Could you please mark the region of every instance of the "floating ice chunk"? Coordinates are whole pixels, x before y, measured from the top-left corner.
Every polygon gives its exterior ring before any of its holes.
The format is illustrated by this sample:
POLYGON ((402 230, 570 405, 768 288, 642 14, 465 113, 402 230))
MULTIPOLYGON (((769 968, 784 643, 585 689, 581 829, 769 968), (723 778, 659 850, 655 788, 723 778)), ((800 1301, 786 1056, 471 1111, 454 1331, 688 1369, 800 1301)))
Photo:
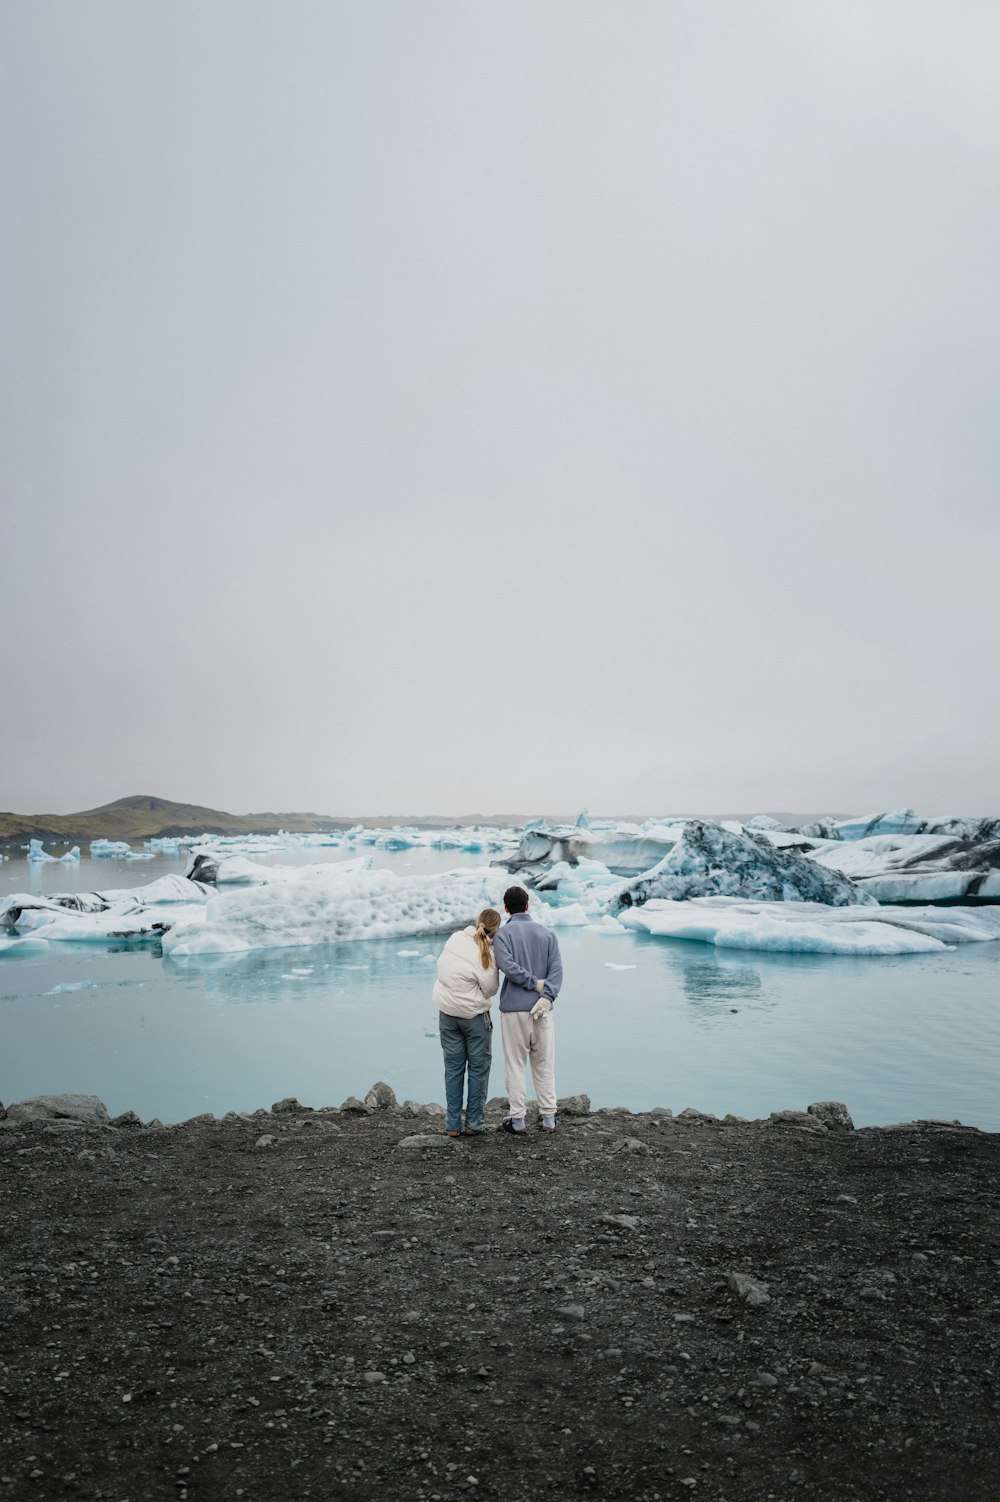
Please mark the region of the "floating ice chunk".
POLYGON ((93 859, 110 859, 114 858, 133 859, 152 859, 152 854, 134 852, 128 842, 105 839, 97 839, 90 842, 90 854, 93 859))
POLYGON ((881 902, 942 902, 991 897, 1000 868, 1000 820, 964 821, 961 833, 879 834, 844 842, 838 840, 822 842, 808 856, 818 864, 847 875, 881 902))
POLYGON ((59 983, 54 987, 44 994, 47 996, 52 996, 75 992, 95 987, 95 982, 91 980, 82 980, 78 981, 59 983))
POLYGON ((532 909, 532 916, 550 927, 577 927, 590 925, 586 911, 580 903, 572 903, 565 906, 551 907, 544 904, 536 904, 532 909))
POLYGON ((637 969, 637 964, 621 964, 610 962, 605 962, 605 968, 615 971, 628 971, 637 969))
POLYGON ((406 948, 408 949, 401 949, 396 952, 398 957, 420 957, 422 951, 406 948))
POLYGON ((7 956, 36 953, 43 951, 48 948, 47 940, 41 936, 31 935, 12 937, 0 934, 0 954, 7 956))
POLYGON ((957 943, 990 941, 1000 938, 1000 911, 982 907, 968 909, 902 908, 862 906, 828 906, 816 903, 788 902, 763 903, 718 897, 683 901, 653 900, 622 915, 624 925, 658 936, 694 940, 722 947, 753 950, 877 956, 942 950, 957 943))
POLYGON ((628 936, 629 930, 620 921, 609 914, 605 914, 595 922, 591 923, 590 928, 591 932, 610 937, 619 936, 628 936))
POLYGON ((690 820, 669 854, 655 867, 627 885, 612 903, 612 908, 646 903, 651 899, 683 900, 714 895, 774 901, 810 901, 836 905, 874 903, 874 899, 859 890, 849 879, 802 856, 775 849, 764 835, 748 831, 737 833, 702 821, 690 820))
POLYGON ((650 869, 672 848, 684 829, 684 821, 663 821, 640 827, 630 824, 588 829, 575 826, 527 828, 516 850, 499 862, 512 871, 539 871, 552 864, 563 862, 573 867, 586 860, 599 863, 618 876, 637 874, 650 869))
POLYGON ((203 921, 177 923, 163 938, 164 955, 183 957, 373 938, 418 937, 446 933, 468 924, 485 905, 498 906, 509 880, 498 867, 460 869, 438 875, 401 877, 390 871, 345 871, 335 864, 298 871, 293 878, 256 886, 223 890, 209 900, 203 921))

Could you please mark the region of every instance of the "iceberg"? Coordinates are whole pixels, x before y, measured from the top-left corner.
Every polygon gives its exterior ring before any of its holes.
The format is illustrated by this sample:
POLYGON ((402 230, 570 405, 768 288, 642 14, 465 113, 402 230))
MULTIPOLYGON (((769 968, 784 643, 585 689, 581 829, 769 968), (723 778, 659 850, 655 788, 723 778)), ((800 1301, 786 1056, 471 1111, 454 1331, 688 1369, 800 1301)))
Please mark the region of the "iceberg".
POLYGON ((809 860, 847 876, 882 903, 974 902, 995 901, 1000 897, 1000 819, 940 821, 951 825, 949 832, 885 833, 848 840, 823 841, 809 852, 809 860))
POLYGON ((103 839, 98 839, 90 842, 90 854, 93 859, 151 860, 155 858, 154 854, 151 850, 139 852, 132 849, 128 842, 103 839))
POLYGON ((402 877, 388 870, 343 870, 334 864, 295 872, 293 877, 246 888, 221 891, 209 899, 203 919, 176 923, 163 938, 163 954, 172 958, 231 953, 257 949, 301 946, 362 939, 419 937, 448 933, 470 922, 484 905, 500 906, 508 880, 496 867, 460 869, 441 874, 402 877))
POLYGON ((875 903, 875 899, 862 891, 846 876, 822 867, 802 855, 775 849, 764 834, 745 829, 741 834, 697 820, 689 820, 670 852, 659 864, 625 886, 611 904, 612 912, 648 903, 652 899, 682 900, 710 896, 740 897, 773 902, 812 902, 838 906, 875 903))
POLYGON ((59 862, 67 864, 77 863, 80 859, 80 846, 75 846, 60 856, 54 856, 44 851, 42 839, 32 838, 29 843, 27 858, 30 863, 38 863, 59 862))
POLYGON ((715 897, 680 901, 654 899, 621 915, 623 925, 659 937, 693 940, 724 948, 833 955, 881 956, 940 951, 960 943, 1000 940, 1000 913, 982 907, 973 909, 899 908, 867 906, 831 906, 809 902, 763 902, 715 897))
POLYGON ((211 889, 176 874, 167 874, 141 887, 47 896, 36 894, 11 894, 0 903, 0 931, 21 936, 29 933, 47 941, 98 942, 113 939, 158 939, 161 933, 182 917, 190 921, 202 916, 211 889))
POLYGON ((637 875, 648 870, 662 860, 682 835, 687 824, 684 820, 650 821, 642 826, 624 823, 605 827, 562 826, 529 828, 524 831, 515 851, 498 862, 512 872, 537 875, 550 865, 561 864, 574 866, 583 861, 597 862, 618 876, 637 875))

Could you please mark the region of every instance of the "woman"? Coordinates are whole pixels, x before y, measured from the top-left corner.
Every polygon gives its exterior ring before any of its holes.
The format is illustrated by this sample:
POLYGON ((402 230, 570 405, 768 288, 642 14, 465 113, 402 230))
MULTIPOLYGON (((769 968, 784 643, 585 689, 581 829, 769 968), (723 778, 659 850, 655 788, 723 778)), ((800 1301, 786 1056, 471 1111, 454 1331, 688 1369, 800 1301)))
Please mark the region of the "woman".
POLYGON ((476 923, 450 936, 438 961, 433 997, 439 1008, 440 1037, 444 1055, 446 1102, 446 1131, 451 1137, 479 1135, 484 1129, 484 1114, 492 1055, 490 1005, 500 982, 491 942, 501 925, 500 913, 488 907, 480 913, 476 923), (468 1070, 468 1082, 464 1129, 462 1123, 463 1094, 468 1070))

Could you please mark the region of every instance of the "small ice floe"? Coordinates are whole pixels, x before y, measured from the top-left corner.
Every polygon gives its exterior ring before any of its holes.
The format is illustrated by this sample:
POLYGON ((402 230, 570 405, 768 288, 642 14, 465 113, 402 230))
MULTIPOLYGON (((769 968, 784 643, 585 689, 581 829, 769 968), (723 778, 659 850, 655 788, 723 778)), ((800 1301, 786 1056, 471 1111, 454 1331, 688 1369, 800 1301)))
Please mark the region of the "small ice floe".
POLYGON ((78 981, 66 982, 58 984, 44 994, 47 996, 53 996, 80 991, 87 989, 94 988, 96 983, 91 980, 80 980, 78 981))
POLYGON ((80 846, 75 846, 60 856, 54 856, 44 851, 42 841, 38 839, 32 839, 29 844, 27 858, 30 863, 60 862, 66 864, 78 863, 80 859, 80 846))
POLYGON ((655 936, 698 941, 724 948, 833 955, 876 956, 942 951, 957 944, 1000 940, 1000 910, 992 907, 957 908, 869 906, 831 906, 810 902, 758 902, 714 896, 686 901, 653 900, 622 915, 624 924, 655 936))
POLYGON ((397 957, 420 957, 422 952, 418 950, 406 948, 397 951, 397 957))
POLYGON ((309 966, 307 967, 292 967, 291 974, 297 977, 306 977, 312 974, 314 967, 309 966))
POLYGON ((605 967, 613 971, 627 971, 634 970, 638 967, 634 964, 622 964, 610 962, 605 962, 605 967))
POLYGON ((11 938, 0 934, 0 954, 10 955, 36 953, 44 951, 48 948, 48 941, 38 936, 32 935, 11 938))

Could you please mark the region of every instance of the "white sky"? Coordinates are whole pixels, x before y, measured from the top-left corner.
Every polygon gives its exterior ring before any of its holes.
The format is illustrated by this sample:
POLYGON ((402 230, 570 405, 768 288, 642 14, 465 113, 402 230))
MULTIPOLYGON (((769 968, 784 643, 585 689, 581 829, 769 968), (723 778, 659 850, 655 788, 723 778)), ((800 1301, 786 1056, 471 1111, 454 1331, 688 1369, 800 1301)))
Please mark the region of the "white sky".
POLYGON ((250 0, 9 0, 0 13, 2 488, 2 807, 59 812, 140 791, 242 811, 376 812, 861 810, 910 803, 925 811, 999 812, 1000 477, 1000 7, 971 0, 462 0, 250 0))

